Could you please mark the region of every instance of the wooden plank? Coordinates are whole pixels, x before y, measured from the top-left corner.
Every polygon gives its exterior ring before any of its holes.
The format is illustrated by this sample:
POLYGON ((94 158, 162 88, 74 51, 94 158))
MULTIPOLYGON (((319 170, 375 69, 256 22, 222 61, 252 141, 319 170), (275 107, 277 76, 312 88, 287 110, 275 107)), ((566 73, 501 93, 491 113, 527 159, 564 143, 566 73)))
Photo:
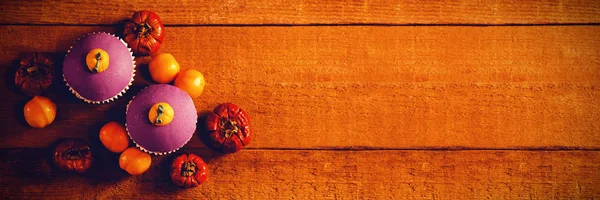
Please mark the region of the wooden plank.
POLYGON ((0 24, 115 24, 131 16, 133 12, 145 9, 157 12, 166 24, 190 25, 195 24, 351 24, 359 23, 408 24, 532 24, 559 23, 600 23, 600 7, 595 0, 572 1, 564 0, 546 0, 540 1, 528 0, 515 2, 511 0, 495 0, 482 2, 475 0, 441 1, 378 1, 374 0, 346 1, 296 0, 272 1, 268 0, 250 1, 207 0, 195 1, 188 0, 164 1, 131 0, 111 1, 85 1, 77 0, 55 1, 46 0, 34 1, 5 0, 0 2, 0 24))
POLYGON ((8 150, 4 149, 0 155, 0 186, 0 196, 7 198, 42 198, 101 199, 108 198, 115 199, 159 198, 170 199, 180 198, 189 199, 408 199, 587 199, 600 198, 600 152, 594 151, 322 151, 298 151, 244 150, 233 155, 217 156, 206 150, 182 150, 198 154, 208 162, 209 175, 206 183, 197 188, 182 191, 169 180, 169 163, 173 156, 153 157, 153 163, 149 171, 138 177, 131 177, 119 169, 116 155, 106 155, 96 168, 85 176, 71 175, 57 170, 44 158, 48 151, 44 149, 24 149, 8 150))
MULTIPOLYGON (((199 112, 208 112, 221 102, 234 102, 247 110, 253 122, 256 136, 248 148, 447 148, 573 148, 596 149, 600 146, 600 48, 600 27, 594 26, 563 27, 171 27, 161 51, 173 53, 183 68, 194 68, 204 73, 208 82, 203 95, 194 101, 199 112)), ((8 84, 0 86, 1 98, 8 106, 0 107, 0 125, 8 127, 0 137, 0 147, 45 147, 60 138, 67 137, 94 139, 100 126, 107 121, 123 119, 126 102, 148 83, 147 67, 142 65, 133 89, 115 103, 101 106, 87 105, 74 98, 60 83, 52 97, 59 105, 58 117, 54 124, 44 129, 27 128, 19 114, 26 98, 9 91, 8 84)), ((8 38, 0 48, 0 71, 1 80, 10 80, 8 67, 21 53, 34 51, 63 53, 80 34, 95 31, 115 31, 110 27, 0 26, 0 33, 8 38)), ((196 137, 190 142, 189 147, 203 147, 196 137)))

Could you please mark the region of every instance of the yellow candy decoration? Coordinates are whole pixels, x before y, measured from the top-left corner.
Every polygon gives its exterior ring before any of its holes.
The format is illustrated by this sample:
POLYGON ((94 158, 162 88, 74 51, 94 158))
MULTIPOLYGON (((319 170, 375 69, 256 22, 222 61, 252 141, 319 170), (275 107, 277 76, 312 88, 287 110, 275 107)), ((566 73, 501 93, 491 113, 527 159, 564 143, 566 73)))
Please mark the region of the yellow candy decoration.
POLYGON ((104 71, 108 68, 109 62, 109 56, 107 52, 101 49, 97 48, 93 49, 89 52, 88 53, 86 57, 86 64, 89 70, 93 73, 100 73, 104 71))
POLYGON ((172 122, 174 115, 174 111, 172 107, 167 103, 163 102, 159 102, 159 103, 154 104, 151 108, 149 112, 149 119, 152 124, 156 126, 163 126, 167 125, 172 122))

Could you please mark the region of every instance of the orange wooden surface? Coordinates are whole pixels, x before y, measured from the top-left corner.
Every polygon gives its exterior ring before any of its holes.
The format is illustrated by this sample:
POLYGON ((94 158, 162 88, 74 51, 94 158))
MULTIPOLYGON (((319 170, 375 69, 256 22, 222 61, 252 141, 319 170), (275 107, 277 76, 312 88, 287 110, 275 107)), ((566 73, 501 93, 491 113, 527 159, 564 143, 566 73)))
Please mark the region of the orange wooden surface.
MULTIPOLYGON (((422 151, 418 150, 400 151, 395 150, 375 151, 287 150, 244 150, 233 155, 219 156, 208 150, 197 150, 187 149, 182 151, 199 155, 208 162, 209 172, 207 182, 197 188, 184 190, 171 183, 168 174, 168 165, 173 156, 154 156, 151 168, 139 177, 131 177, 119 168, 114 154, 100 157, 106 161, 90 169, 92 173, 85 176, 74 175, 57 170, 46 159, 48 151, 44 149, 14 149, 2 151, 2 160, 10 162, 0 163, 0 177, 4 185, 0 190, 5 197, 43 197, 52 199, 69 197, 73 199, 138 199, 142 198, 181 199, 390 199, 584 199, 598 198, 600 152, 576 151, 422 151)), ((98 153, 107 151, 98 145, 98 153)))
POLYGON ((122 1, 90 1, 74 0, 52 1, 31 1, 5 0, 0 2, 2 8, 0 24, 115 24, 131 16, 134 11, 147 9, 159 13, 165 23, 183 25, 228 24, 392 24, 539 24, 584 23, 600 23, 600 7, 597 1, 591 0, 570 1, 566 0, 524 0, 520 1, 508 0, 491 0, 487 1, 465 0, 451 1, 429 0, 388 1, 374 0, 336 1, 328 0, 284 0, 280 1, 260 0, 254 1, 204 0, 195 1, 183 0, 161 1, 134 0, 122 1))
MULTIPOLYGON (((259 27, 170 27, 162 52, 172 52, 183 68, 195 68, 206 74, 207 84, 205 93, 194 101, 198 111, 208 111, 220 102, 233 101, 244 107, 256 123, 257 138, 249 148, 442 148, 446 147, 489 148, 539 148, 554 147, 598 149, 600 141, 600 98, 598 57, 600 53, 600 28, 593 26, 577 27, 259 27)), ((98 106, 85 105, 64 91, 63 85, 56 88, 60 93, 52 97, 60 104, 57 123, 45 129, 32 129, 22 124, 14 114, 0 117, 0 123, 15 124, 0 141, 0 147, 44 147, 62 137, 88 138, 89 127, 98 127, 106 122, 123 116, 125 105, 137 91, 148 84, 149 77, 143 73, 147 66, 142 65, 132 92, 113 104, 98 106), (45 139, 24 143, 18 141, 28 137, 45 139)), ((0 62, 8 64, 17 59, 24 49, 34 49, 45 52, 62 52, 81 34, 94 31, 114 32, 114 28, 92 27, 45 27, 42 33, 38 27, 0 27, 1 34, 24 39, 6 41, 4 56, 0 62)), ((17 105, 25 99, 17 95, 0 96, 12 105, 17 105)), ((192 140, 190 147, 203 147, 199 140, 192 140)))
POLYGON ((0 171, 0 198, 42 198, 129 199, 134 198, 259 199, 600 199, 600 154, 600 26, 600 9, 595 1, 513 2, 509 1, 397 2, 356 1, 352 2, 272 1, 180 1, 157 3, 142 1, 93 2, 85 4, 75 1, 31 1, 1 1, 0 34, 6 36, 0 46, 1 101, 6 103, 0 110, 0 171), (54 55, 59 63, 71 43, 82 35, 94 31, 117 32, 120 22, 141 8, 157 11, 167 25, 165 42, 160 51, 172 53, 183 68, 194 68, 205 74, 207 85, 202 96, 193 101, 201 115, 220 103, 233 101, 249 112, 256 136, 247 149, 233 155, 219 155, 206 148, 196 135, 180 152, 195 152, 207 161, 210 170, 208 182, 191 190, 181 190, 169 182, 167 166, 174 155, 155 156, 151 170, 139 177, 131 177, 119 169, 115 154, 109 153, 98 140, 98 131, 103 124, 111 120, 124 121, 125 104, 139 91, 152 82, 147 71, 148 58, 137 58, 139 72, 133 87, 117 101, 104 105, 87 105, 69 93, 62 82, 55 83, 49 96, 58 106, 57 121, 43 129, 30 128, 24 121, 21 108, 29 98, 14 92, 11 81, 15 61, 28 52, 47 52, 54 55), (52 144, 63 138, 78 138, 90 142, 99 162, 87 175, 74 175, 56 170, 47 159, 52 144))

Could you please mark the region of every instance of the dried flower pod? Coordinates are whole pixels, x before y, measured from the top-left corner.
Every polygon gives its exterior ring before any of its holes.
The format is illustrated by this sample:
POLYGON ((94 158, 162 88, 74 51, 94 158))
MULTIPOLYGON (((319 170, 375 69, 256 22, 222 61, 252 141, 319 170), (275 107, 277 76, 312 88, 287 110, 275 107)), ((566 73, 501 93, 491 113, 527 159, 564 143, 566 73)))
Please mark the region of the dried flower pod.
POLYGON ((46 89, 50 87, 55 76, 54 61, 48 56, 44 54, 40 53, 34 53, 29 55, 22 58, 19 63, 19 66, 15 74, 15 84, 16 88, 25 94, 31 96, 40 95, 44 93, 46 89))

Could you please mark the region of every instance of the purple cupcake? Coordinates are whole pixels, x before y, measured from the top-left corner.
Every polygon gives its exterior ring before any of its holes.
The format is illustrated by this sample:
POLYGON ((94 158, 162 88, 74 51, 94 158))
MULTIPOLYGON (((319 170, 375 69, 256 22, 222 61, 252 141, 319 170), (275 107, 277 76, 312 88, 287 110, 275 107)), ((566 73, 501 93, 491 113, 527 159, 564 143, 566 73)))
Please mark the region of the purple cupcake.
POLYGON ((80 99, 88 103, 98 104, 107 103, 123 95, 129 88, 133 81, 135 73, 135 67, 133 54, 124 41, 113 35, 106 33, 91 33, 80 38, 73 44, 66 55, 63 64, 63 78, 70 91, 80 99))
POLYGON ((126 115, 126 128, 131 139, 133 140, 137 147, 146 152, 158 155, 172 153, 185 145, 191 138, 196 130, 197 114, 193 101, 189 95, 184 91, 174 86, 166 84, 155 84, 147 87, 141 91, 131 100, 127 106, 126 115))

